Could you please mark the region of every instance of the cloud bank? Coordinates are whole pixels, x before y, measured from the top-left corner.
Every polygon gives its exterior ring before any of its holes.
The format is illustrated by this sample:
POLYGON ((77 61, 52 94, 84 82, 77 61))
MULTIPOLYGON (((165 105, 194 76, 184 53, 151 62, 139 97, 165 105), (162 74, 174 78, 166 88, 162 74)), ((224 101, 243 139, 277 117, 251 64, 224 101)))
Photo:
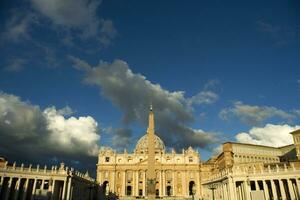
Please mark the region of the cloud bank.
POLYGON ((245 123, 245 124, 253 126, 261 124, 267 120, 275 117, 290 121, 294 118, 294 115, 285 111, 282 110, 274 107, 264 106, 256 106, 244 104, 243 102, 239 101, 233 103, 233 107, 227 108, 224 109, 220 111, 219 116, 222 120, 227 120, 234 116, 238 118, 241 122, 245 123))
MULTIPOLYGON (((91 85, 95 85, 99 87, 102 95, 110 101, 123 112, 123 121, 125 125, 135 122, 139 122, 146 127, 147 123, 150 102, 153 105, 156 119, 157 134, 164 140, 167 146, 174 147, 178 149, 184 147, 191 145, 195 147, 207 148, 213 143, 217 141, 216 134, 190 128, 189 126, 194 120, 192 104, 210 104, 217 100, 217 95, 211 91, 207 91, 201 92, 194 97, 188 98, 184 98, 184 91, 177 91, 171 92, 163 88, 159 84, 155 84, 146 79, 147 78, 140 74, 133 73, 127 63, 121 60, 115 60, 111 63, 100 61, 97 66, 92 67, 85 61, 75 57, 71 56, 70 57, 74 67, 79 70, 83 70, 85 74, 84 82, 91 85)), ((116 134, 114 139, 118 138, 118 134, 116 134)), ((121 140, 125 140, 123 134, 121 140)), ((128 134, 128 137, 132 136, 128 134)))
POLYGON ((243 132, 239 133, 236 135, 236 139, 238 142, 255 144, 278 147, 291 144, 293 143, 293 138, 291 134, 288 134, 291 132, 296 130, 300 128, 300 126, 291 126, 286 124, 282 125, 278 125, 268 124, 263 127, 254 127, 249 130, 249 132, 243 132))
POLYGON ((53 158, 59 158, 66 161, 74 160, 79 162, 96 156, 99 148, 98 144, 99 142, 100 136, 98 132, 98 124, 91 116, 79 117, 66 117, 72 113, 69 107, 59 110, 54 107, 49 107, 43 110, 38 107, 27 102, 22 101, 19 97, 1 92, 0 95, 0 134, 1 138, 0 143, 0 151, 2 156, 7 156, 9 160, 14 159, 22 161, 35 161, 40 160, 47 162, 53 158))

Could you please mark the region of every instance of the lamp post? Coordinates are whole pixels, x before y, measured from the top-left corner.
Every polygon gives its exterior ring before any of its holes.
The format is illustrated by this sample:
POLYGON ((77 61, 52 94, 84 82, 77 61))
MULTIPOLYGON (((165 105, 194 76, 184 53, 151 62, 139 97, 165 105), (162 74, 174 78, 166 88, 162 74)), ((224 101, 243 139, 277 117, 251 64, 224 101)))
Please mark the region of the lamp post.
POLYGON ((216 190, 216 185, 215 184, 211 184, 209 187, 210 190, 212 190, 212 198, 213 196, 212 200, 215 200, 214 193, 215 188, 216 190))

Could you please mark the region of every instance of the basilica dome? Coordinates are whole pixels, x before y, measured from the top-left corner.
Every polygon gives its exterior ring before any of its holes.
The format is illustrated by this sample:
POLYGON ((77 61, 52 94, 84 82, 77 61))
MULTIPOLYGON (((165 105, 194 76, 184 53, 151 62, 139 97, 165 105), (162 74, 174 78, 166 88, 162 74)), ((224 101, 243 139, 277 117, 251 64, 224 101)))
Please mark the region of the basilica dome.
MULTIPOLYGON (((136 153, 143 153, 141 154, 148 152, 148 134, 146 134, 140 138, 137 143, 135 150, 136 153)), ((165 146, 163 141, 156 135, 154 135, 155 137, 155 151, 156 153, 160 152, 164 152, 165 150, 165 146)))

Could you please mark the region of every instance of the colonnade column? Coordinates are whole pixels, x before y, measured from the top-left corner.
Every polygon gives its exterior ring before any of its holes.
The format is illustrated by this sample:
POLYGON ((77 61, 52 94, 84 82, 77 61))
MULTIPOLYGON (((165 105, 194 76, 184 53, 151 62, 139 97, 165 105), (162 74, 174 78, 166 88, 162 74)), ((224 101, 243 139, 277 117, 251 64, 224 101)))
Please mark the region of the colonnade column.
POLYGON ((18 178, 15 185, 14 192, 14 197, 13 198, 17 200, 18 198, 19 193, 20 195, 20 184, 21 180, 22 179, 18 178))
POLYGON ((282 199, 285 200, 286 198, 286 193, 284 188, 283 181, 282 179, 277 180, 279 181, 279 186, 282 199))
POLYGON ((267 200, 271 199, 270 198, 269 195, 269 191, 268 186, 265 179, 264 181, 263 179, 263 187, 265 198, 267 200))
POLYGON ((63 180, 63 187, 62 196, 62 200, 65 200, 66 188, 66 184, 67 184, 66 180, 63 180))
POLYGON ((297 177, 296 179, 296 187, 297 193, 300 197, 300 181, 297 177))
POLYGON ((271 184, 272 191, 273 197, 274 200, 277 200, 278 198, 276 189, 275 185, 274 180, 270 180, 271 184))
POLYGON ((36 188, 37 179, 32 179, 34 180, 32 193, 31 198, 33 200, 35 196, 36 188))
POLYGON ((236 200, 235 195, 236 197, 235 189, 234 191, 235 183, 232 178, 229 178, 228 181, 229 192, 233 197, 233 199, 231 200, 236 200))
POLYGON ((288 179, 287 182, 288 186, 288 190, 290 194, 290 196, 292 200, 296 199, 296 196, 294 191, 293 184, 291 179, 288 179))
POLYGON ((25 200, 26 198, 28 188, 29 180, 27 177, 25 180, 25 182, 23 186, 23 193, 22 200, 25 200))
POLYGON ((71 190, 72 178, 70 177, 68 181, 69 182, 65 182, 68 183, 67 190, 67 195, 66 199, 69 200, 71 195, 71 190))
POLYGON ((250 184, 249 186, 250 182, 248 185, 248 181, 246 180, 241 184, 243 184, 245 193, 245 199, 247 200, 251 200, 250 191, 251 191, 250 184))

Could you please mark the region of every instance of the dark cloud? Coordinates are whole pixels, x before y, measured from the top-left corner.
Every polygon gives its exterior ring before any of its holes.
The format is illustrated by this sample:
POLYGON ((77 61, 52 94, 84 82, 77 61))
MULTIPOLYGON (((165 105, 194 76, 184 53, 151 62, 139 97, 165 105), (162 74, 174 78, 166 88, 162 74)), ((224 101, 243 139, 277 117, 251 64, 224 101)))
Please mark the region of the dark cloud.
MULTIPOLYGON (((96 67, 92 67, 86 62, 80 59, 70 56, 75 68, 82 70, 86 73, 84 80, 85 83, 92 85, 96 85, 100 87, 102 95, 108 99, 117 107, 123 111, 123 121, 125 125, 134 122, 138 122, 145 126, 147 125, 149 109, 149 105, 152 104, 155 112, 157 134, 163 139, 167 146, 178 148, 186 147, 190 145, 197 147, 207 148, 217 140, 214 134, 201 131, 190 128, 188 125, 194 121, 193 110, 189 101, 191 101, 184 97, 184 91, 177 91, 171 92, 163 88, 158 84, 153 84, 142 75, 133 73, 130 69, 127 63, 121 60, 116 60, 111 63, 103 62, 101 61, 96 67)), ((207 101, 202 101, 202 100, 197 103, 207 103, 207 101)))
POLYGON ((126 128, 117 128, 119 129, 115 129, 113 134, 114 134, 113 138, 112 139, 112 144, 116 149, 121 150, 125 148, 128 148, 132 141, 132 131, 130 129, 126 128))
POLYGON ((54 107, 49 107, 42 111, 38 106, 33 105, 28 102, 21 101, 17 96, 11 95, 4 93, 0 93, 0 155, 7 157, 10 161, 15 160, 19 162, 48 163, 49 165, 53 159, 70 163, 75 162, 90 165, 92 160, 94 163, 99 149, 98 143, 100 138, 98 133, 97 122, 91 117, 65 117, 73 113, 69 107, 58 110, 54 107))

